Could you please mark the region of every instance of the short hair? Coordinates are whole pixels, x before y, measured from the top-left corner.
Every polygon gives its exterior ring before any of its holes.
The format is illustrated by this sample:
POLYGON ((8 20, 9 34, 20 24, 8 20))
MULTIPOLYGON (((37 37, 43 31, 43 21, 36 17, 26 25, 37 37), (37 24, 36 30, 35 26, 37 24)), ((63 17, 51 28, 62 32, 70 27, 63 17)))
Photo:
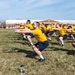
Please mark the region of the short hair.
POLYGON ((27 22, 31 23, 30 19, 29 21, 28 19, 27 22))
POLYGON ((70 28, 72 28, 72 26, 68 26, 68 30, 70 28))
POLYGON ((36 23, 39 27, 40 25, 41 24, 37 21, 33 22, 36 23))

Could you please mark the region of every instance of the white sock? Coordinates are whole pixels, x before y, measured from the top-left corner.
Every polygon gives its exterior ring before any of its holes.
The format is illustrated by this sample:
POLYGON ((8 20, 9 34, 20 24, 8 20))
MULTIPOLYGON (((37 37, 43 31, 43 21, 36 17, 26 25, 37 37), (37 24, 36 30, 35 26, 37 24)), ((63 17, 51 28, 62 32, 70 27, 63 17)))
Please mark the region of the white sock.
POLYGON ((51 40, 50 36, 48 39, 51 40))
POLYGON ((31 43, 29 44, 33 45, 35 44, 31 43))
POLYGON ((26 38, 26 36, 24 35, 25 40, 26 38))
POLYGON ((41 54, 40 57, 41 59, 45 59, 44 58, 41 54))
POLYGON ((64 42, 61 43, 64 45, 64 42))

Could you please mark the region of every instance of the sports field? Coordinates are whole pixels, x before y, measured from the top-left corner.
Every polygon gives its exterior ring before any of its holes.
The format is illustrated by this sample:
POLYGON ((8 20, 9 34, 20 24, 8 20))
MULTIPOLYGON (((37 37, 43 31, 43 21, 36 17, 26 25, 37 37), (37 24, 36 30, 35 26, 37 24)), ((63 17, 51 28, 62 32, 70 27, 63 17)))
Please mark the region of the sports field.
MULTIPOLYGON (((19 35, 21 34, 15 33, 14 32, 12 29, 0 29, 0 75, 20 75, 19 69, 21 64, 22 65, 23 64, 25 68, 25 75, 75 75, 75 48, 73 48, 71 44, 73 42, 70 40, 65 40, 65 46, 61 47, 63 46, 57 45, 56 36, 53 35, 52 38, 52 43, 51 41, 48 47, 48 48, 45 49, 42 53, 46 60, 45 62, 37 62, 38 58, 38 56, 35 56, 33 51, 29 45, 27 44, 30 44, 19 35)), ((35 44, 36 40, 34 38, 32 39, 35 44)))

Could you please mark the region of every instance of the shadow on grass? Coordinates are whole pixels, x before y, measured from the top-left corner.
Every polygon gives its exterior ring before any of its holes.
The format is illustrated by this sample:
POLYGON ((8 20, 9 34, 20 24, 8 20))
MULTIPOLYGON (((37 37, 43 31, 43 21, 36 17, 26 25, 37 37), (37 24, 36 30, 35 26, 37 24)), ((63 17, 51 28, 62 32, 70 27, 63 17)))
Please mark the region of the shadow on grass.
POLYGON ((36 60, 35 56, 38 55, 32 51, 28 50, 21 49, 17 48, 15 48, 10 51, 3 51, 3 53, 24 53, 28 55, 24 56, 30 58, 35 58, 36 60))
POLYGON ((29 45, 29 44, 28 40, 20 41, 16 40, 18 41, 14 41, 14 43, 20 43, 24 45, 29 45))
POLYGON ((69 40, 71 41, 67 41, 64 43, 73 43, 75 41, 73 40, 69 40))
POLYGON ((51 42, 52 45, 59 45, 59 44, 55 42, 51 42))
POLYGON ((65 51, 66 51, 68 55, 75 55, 75 51, 73 50, 66 49, 54 47, 48 47, 50 48, 54 51, 60 51, 58 50, 65 51))

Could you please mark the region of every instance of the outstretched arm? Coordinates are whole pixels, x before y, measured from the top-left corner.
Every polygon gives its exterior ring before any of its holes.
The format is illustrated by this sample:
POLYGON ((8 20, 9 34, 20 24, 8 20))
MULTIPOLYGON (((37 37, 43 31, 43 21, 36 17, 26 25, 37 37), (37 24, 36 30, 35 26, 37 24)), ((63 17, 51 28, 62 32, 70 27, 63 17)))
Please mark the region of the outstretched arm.
POLYGON ((72 29, 66 29, 66 32, 71 33, 72 31, 72 29))
POLYGON ((51 30, 58 30, 58 28, 54 28, 51 30))
POLYGON ((18 33, 31 33, 33 32, 29 29, 22 29, 20 30, 18 29, 13 30, 18 33))

